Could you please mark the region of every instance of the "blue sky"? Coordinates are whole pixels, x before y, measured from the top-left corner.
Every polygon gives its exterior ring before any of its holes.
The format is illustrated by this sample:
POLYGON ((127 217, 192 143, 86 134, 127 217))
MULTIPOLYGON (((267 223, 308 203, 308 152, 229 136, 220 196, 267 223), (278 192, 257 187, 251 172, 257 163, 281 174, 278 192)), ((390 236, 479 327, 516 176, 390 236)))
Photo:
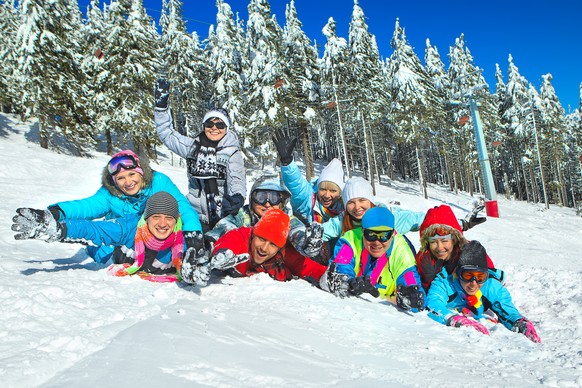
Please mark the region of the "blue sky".
MULTIPOLYGON (((499 63, 507 82, 508 55, 512 54, 514 61, 521 74, 539 90, 542 74, 552 73, 554 87, 566 112, 579 106, 579 88, 582 81, 582 51, 580 40, 582 33, 582 0, 517 0, 459 1, 409 0, 405 1, 377 0, 358 0, 365 14, 370 32, 376 36, 381 55, 386 58, 393 53, 389 45, 393 33, 396 17, 405 29, 409 42, 423 61, 426 38, 438 47, 440 55, 447 65, 449 48, 463 32, 466 43, 474 58, 474 63, 484 70, 484 75, 492 91, 495 90, 495 64, 499 63)), ((309 38, 323 44, 326 40, 320 32, 330 16, 337 21, 338 34, 347 39, 349 23, 353 7, 353 0, 295 0, 298 15, 309 38)), ((189 31, 195 30, 201 38, 206 38, 210 24, 215 23, 216 7, 214 0, 185 0, 183 9, 189 31)), ((270 0, 270 6, 280 25, 284 25, 286 0, 270 0)), ((233 10, 246 20, 248 0, 226 0, 233 10)), ((145 0, 144 4, 154 19, 158 22, 161 0, 145 0)), ((81 5, 89 0, 81 0, 81 5)))

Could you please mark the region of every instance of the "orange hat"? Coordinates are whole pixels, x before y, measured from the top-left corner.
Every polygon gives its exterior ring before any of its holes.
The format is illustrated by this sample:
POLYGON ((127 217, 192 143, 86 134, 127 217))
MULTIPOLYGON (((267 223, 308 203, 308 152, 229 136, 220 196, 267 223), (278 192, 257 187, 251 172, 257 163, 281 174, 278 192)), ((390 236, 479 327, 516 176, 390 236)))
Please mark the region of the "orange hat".
POLYGON ((267 210, 261 218, 256 224, 254 228, 254 235, 261 237, 273 243, 281 249, 286 243, 290 225, 290 217, 278 208, 272 208, 267 210))

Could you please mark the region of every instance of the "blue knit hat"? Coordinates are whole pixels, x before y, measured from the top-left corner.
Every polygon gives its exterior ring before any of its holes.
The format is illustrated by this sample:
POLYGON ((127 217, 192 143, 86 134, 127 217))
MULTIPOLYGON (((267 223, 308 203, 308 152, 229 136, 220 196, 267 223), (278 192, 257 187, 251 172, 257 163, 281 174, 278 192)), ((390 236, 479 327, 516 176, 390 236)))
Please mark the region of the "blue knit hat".
POLYGON ((377 206, 367 210, 362 219, 362 229, 369 229, 377 231, 385 231, 394 229, 395 221, 394 215, 385 207, 377 206))

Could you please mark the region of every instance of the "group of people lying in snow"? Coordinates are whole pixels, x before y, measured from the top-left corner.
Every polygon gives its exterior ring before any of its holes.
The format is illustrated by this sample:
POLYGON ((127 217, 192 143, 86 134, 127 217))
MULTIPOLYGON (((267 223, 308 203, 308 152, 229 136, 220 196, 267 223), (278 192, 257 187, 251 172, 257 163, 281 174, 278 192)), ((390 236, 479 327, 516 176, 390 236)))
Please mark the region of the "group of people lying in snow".
POLYGON ((484 319, 493 320, 537 343, 541 341, 533 324, 517 310, 503 281, 503 271, 496 268, 479 241, 467 241, 462 232, 486 220, 475 210, 459 221, 449 206, 442 205, 429 209, 426 213, 410 211, 376 202, 370 182, 358 177, 345 180, 341 162, 335 158, 324 168, 318 178, 308 182, 292 158, 296 140, 280 131, 272 137, 281 163, 281 175, 264 175, 254 182, 245 205, 246 191, 245 169, 236 132, 230 130, 231 120, 225 109, 211 110, 205 115, 200 133, 192 139, 174 130, 168 102, 169 84, 162 82, 157 83, 155 115, 156 128, 160 138, 169 149, 186 159, 189 191, 185 197, 167 175, 151 169, 148 161, 128 149, 114 154, 103 170, 101 188, 92 196, 84 199, 54 203, 45 209, 18 208, 13 219, 16 240, 39 239, 49 242, 78 242, 87 244, 87 253, 98 263, 109 263, 108 272, 116 276, 136 275, 152 281, 165 282, 181 281, 203 287, 216 273, 239 277, 265 273, 279 282, 300 278, 341 298, 367 293, 388 300, 404 311, 420 312, 426 309, 433 320, 452 327, 468 326, 489 335, 484 319), (420 248, 418 252, 404 234, 415 231, 420 232, 420 248))

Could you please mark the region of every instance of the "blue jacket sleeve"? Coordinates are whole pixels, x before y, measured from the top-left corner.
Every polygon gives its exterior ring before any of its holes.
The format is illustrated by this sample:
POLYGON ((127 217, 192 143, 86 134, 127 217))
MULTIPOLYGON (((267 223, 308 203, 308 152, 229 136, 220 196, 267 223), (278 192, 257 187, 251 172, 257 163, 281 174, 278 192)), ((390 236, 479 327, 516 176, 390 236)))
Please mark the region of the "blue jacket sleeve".
POLYGON ((288 166, 281 166, 282 176, 284 182, 286 186, 291 193, 290 203, 294 213, 298 213, 310 222, 313 216, 312 213, 313 187, 303 176, 297 164, 293 161, 288 166))
POLYGON ((64 219, 82 219, 91 220, 105 217, 110 218, 114 216, 110 200, 112 196, 105 187, 102 186, 94 195, 83 199, 60 202, 49 206, 59 205, 65 217, 61 216, 61 221, 64 219))
POLYGON ((446 270, 443 270, 434 280, 431 285, 428 293, 426 305, 429 312, 428 316, 432 319, 442 324, 446 325, 448 320, 455 312, 449 309, 448 306, 449 295, 455 294, 450 281, 448 278, 446 270))
POLYGON ((151 187, 151 194, 161 191, 166 191, 172 195, 177 200, 179 208, 180 215, 182 219, 184 231, 202 231, 202 227, 199 218, 198 214, 184 195, 180 191, 178 188, 168 176, 160 172, 154 171, 154 174, 151 187))
POLYGON ((494 279, 489 279, 482 288, 483 295, 492 303, 491 309, 497 314, 501 323, 506 327, 511 330, 515 322, 523 317, 512 302, 512 298, 508 290, 498 281, 494 279))
POLYGON ((416 212, 399 208, 395 207, 390 209, 394 215, 395 219, 395 229, 401 234, 405 234, 411 231, 419 231, 422 223, 426 214, 425 212, 416 212))
POLYGON ((342 235, 342 226, 343 218, 344 214, 343 213, 338 216, 331 218, 327 221, 322 224, 324 231, 323 237, 323 241, 329 241, 338 238, 342 235))
POLYGON ((131 248, 134 246, 135 234, 140 216, 132 214, 126 217, 118 219, 105 221, 71 220, 65 221, 67 233, 64 242, 91 242, 96 245, 112 245, 117 246, 124 245, 131 248))

